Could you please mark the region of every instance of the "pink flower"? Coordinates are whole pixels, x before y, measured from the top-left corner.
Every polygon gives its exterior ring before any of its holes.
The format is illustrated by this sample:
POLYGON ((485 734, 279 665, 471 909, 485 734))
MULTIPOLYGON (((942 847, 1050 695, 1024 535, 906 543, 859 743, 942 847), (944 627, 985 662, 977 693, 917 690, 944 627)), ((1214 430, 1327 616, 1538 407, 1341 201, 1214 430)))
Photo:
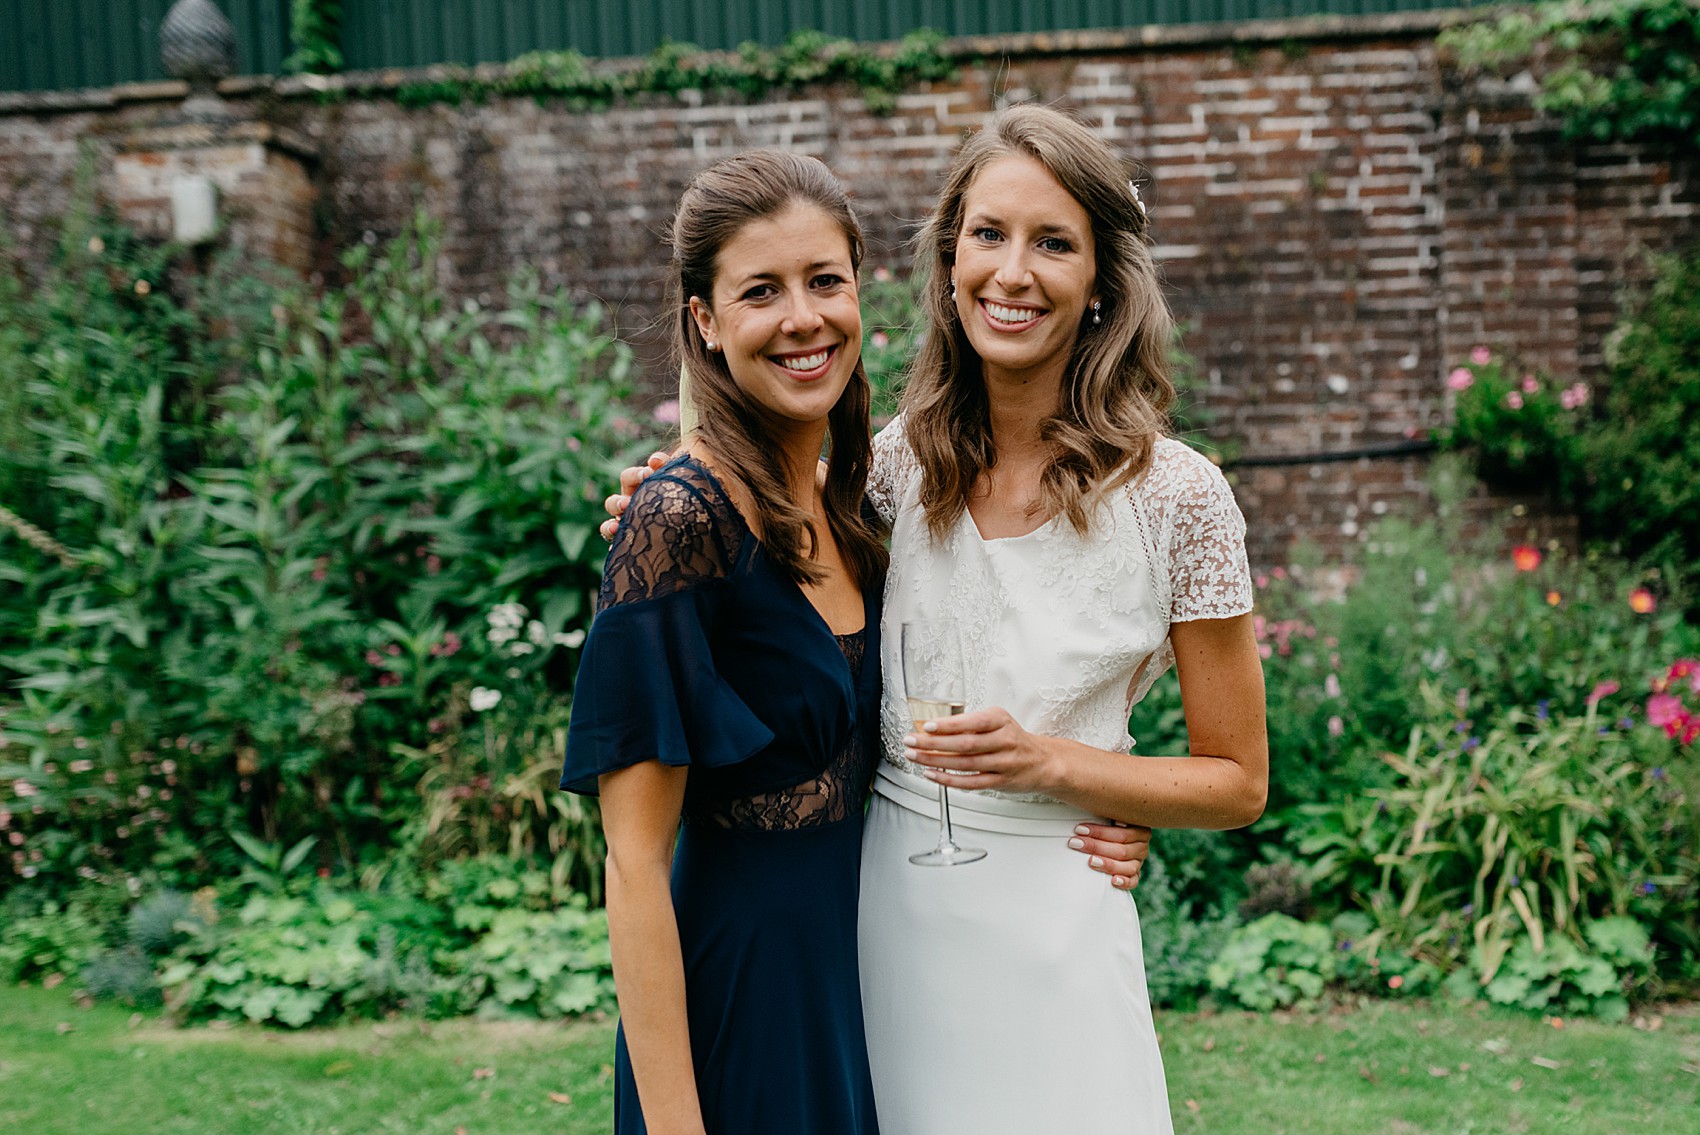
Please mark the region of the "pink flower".
POLYGON ((1590 395, 1589 388, 1579 381, 1560 393, 1560 402, 1564 409, 1571 410, 1579 408, 1588 402, 1590 395))
POLYGON ((1681 698, 1667 693, 1650 695, 1646 704, 1647 724, 1669 730, 1670 725, 1682 723, 1686 716, 1681 698))
POLYGON ((885 266, 880 266, 875 269, 873 275, 875 280, 881 282, 886 282, 892 280, 892 273, 885 266))
POLYGON ((426 567, 429 575, 435 575, 439 573, 441 569, 442 563, 440 556, 433 554, 426 557, 426 567))
POLYGON ((1652 593, 1646 588, 1636 588, 1631 591, 1628 599, 1629 605, 1636 614, 1648 614, 1654 612, 1657 606, 1656 600, 1652 593))
POLYGON ((1327 731, 1331 737, 1339 737, 1343 735, 1344 728, 1342 718, 1336 715, 1329 718, 1327 724, 1327 731))
POLYGON ((1448 388, 1454 391, 1464 391, 1474 384, 1474 375, 1467 368, 1459 367, 1450 372, 1446 381, 1448 388))
POLYGON ((1324 686, 1324 693, 1327 698, 1339 698, 1341 695, 1341 686, 1337 675, 1333 673, 1329 673, 1325 679, 1324 686))
POLYGON ((678 399, 669 399, 660 403, 654 408, 653 416, 656 421, 666 424, 677 424, 680 420, 680 403, 678 399))
POLYGON ((874 331, 870 337, 870 342, 873 347, 882 349, 888 346, 890 341, 888 335, 882 331, 874 331))
POLYGON ((1529 572, 1538 569, 1542 562, 1543 556, 1541 551, 1537 547, 1530 545, 1518 545, 1512 549, 1512 557, 1515 570, 1519 572, 1529 572))
POLYGON ((1535 394, 1539 389, 1539 384, 1533 374, 1523 376, 1521 383, 1521 391, 1526 394, 1535 394))
POLYGON ((364 657, 366 662, 370 665, 376 666, 382 664, 383 658, 381 654, 375 650, 368 650, 364 657))
POLYGON ((1491 361, 1492 357, 1491 351, 1486 346, 1478 345, 1471 350, 1470 357, 1470 361, 1476 365, 1486 365, 1491 361))
POLYGON ((1523 398, 1520 392, 1516 391, 1510 391, 1505 397, 1505 405, 1512 410, 1518 410, 1522 408, 1524 404, 1523 398))
POLYGON ((1586 704, 1591 707, 1595 705, 1605 697, 1617 692, 1621 688, 1618 682, 1609 680, 1598 683, 1586 698, 1586 704))

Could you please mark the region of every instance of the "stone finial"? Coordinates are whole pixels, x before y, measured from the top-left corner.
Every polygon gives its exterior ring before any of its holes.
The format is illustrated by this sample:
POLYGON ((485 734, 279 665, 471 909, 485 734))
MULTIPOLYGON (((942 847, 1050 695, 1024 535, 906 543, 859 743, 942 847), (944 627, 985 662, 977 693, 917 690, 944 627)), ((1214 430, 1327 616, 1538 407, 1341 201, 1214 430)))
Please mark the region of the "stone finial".
POLYGON ((177 0, 160 25, 161 58, 166 71, 175 77, 187 80, 192 90, 183 111, 191 117, 222 117, 223 105, 216 92, 217 81, 235 73, 237 65, 237 42, 233 25, 212 0, 177 0))

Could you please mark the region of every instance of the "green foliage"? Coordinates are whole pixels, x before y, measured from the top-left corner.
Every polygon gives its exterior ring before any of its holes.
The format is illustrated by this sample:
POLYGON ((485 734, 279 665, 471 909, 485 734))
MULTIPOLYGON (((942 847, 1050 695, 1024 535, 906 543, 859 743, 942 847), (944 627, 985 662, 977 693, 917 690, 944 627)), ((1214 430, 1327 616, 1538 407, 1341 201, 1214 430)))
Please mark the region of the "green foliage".
POLYGON ((1494 20, 1466 24, 1443 32, 1439 41, 1462 65, 1510 70, 1545 52, 1553 62, 1543 75, 1536 106, 1559 117, 1570 136, 1600 141, 1649 140, 1691 147, 1700 142, 1700 6, 1691 0, 1549 0, 1530 9, 1513 11, 1494 20))
POLYGON ((540 101, 562 100, 575 107, 596 107, 649 95, 673 96, 685 91, 730 92, 752 99, 813 84, 842 83, 857 87, 869 108, 877 113, 895 109, 897 95, 917 83, 950 78, 955 68, 942 49, 943 35, 930 29, 911 32, 893 48, 872 48, 810 30, 794 32, 782 45, 772 48, 746 42, 733 54, 705 53, 691 44, 663 43, 631 69, 600 68, 575 51, 528 52, 507 64, 494 76, 469 68, 447 68, 442 79, 402 86, 395 97, 404 105, 475 102, 491 97, 532 96, 540 101))
POLYGON ((1147 983, 1153 1006, 1191 1010, 1209 987, 1208 968, 1237 922, 1234 916, 1197 900, 1198 884, 1208 873, 1207 858, 1189 854, 1197 843, 1212 833, 1166 831, 1159 834, 1152 854, 1147 860, 1134 896, 1138 909, 1147 983))
POLYGON ((327 74, 340 71, 344 64, 341 42, 342 0, 292 0, 290 36, 294 49, 283 65, 285 72, 327 74))
MULTIPOLYGON (((1629 992, 1646 982, 1651 973, 1654 953, 1645 931, 1632 919, 1620 916, 1606 918, 1588 925, 1586 937, 1591 953, 1569 939, 1560 939, 1537 949, 1534 939, 1520 939, 1481 990, 1470 990, 1468 983, 1458 982, 1448 987, 1456 993, 1479 993, 1493 1003, 1539 1012, 1560 1012, 1572 1015, 1593 1015, 1614 1023, 1629 1017, 1629 992)), ((1483 959, 1474 969, 1483 970, 1491 964, 1483 959)))
POLYGON ((1693 425, 1700 417, 1700 254, 1661 259, 1653 285, 1608 340, 1609 383, 1600 416, 1589 428, 1584 447, 1587 466, 1583 508, 1590 530, 1609 540, 1620 541, 1629 554, 1684 567, 1688 585, 1700 584, 1700 525, 1694 521, 1700 513, 1700 433, 1693 425))
POLYGON ((1232 931, 1218 956, 1207 969, 1211 989, 1224 992, 1244 1008, 1262 1011, 1312 1002, 1319 998, 1334 974, 1333 939, 1326 927, 1313 923, 1302 923, 1284 914, 1272 913, 1232 931))
POLYGON ((490 856, 446 862, 418 883, 357 892, 317 882, 291 895, 268 893, 249 886, 236 893, 234 915, 205 895, 196 917, 175 924, 188 935, 164 962, 160 978, 169 1007, 187 1019, 236 1018, 291 1027, 399 1012, 437 1016, 471 1013, 552 1018, 612 1008, 613 990, 606 915, 587 906, 584 896, 564 891, 526 860, 490 856))
POLYGON ((1443 449, 1470 451, 1480 477, 1495 485, 1525 491, 1548 491, 1561 501, 1573 501, 1581 468, 1581 435, 1591 394, 1586 384, 1576 383, 1562 391, 1531 373, 1522 374, 1507 360, 1478 347, 1469 365, 1453 369, 1447 383, 1454 394, 1452 422, 1437 433, 1436 439, 1443 449))
POLYGON ((545 1018, 581 1014, 596 1009, 612 1009, 614 991, 605 910, 588 910, 581 895, 550 911, 507 910, 496 913, 482 939, 456 957, 455 963, 468 981, 467 996, 481 1003, 481 1012, 491 1009, 545 1018))
POLYGON ((0 269, 0 399, 16 437, 0 454, 0 503, 67 550, 63 557, 0 526, 0 715, 0 825, 8 839, 0 879, 70 882, 145 870, 187 884, 241 869, 300 875, 319 869, 374 869, 400 847, 431 858, 491 850, 549 853, 578 889, 597 895, 601 853, 592 805, 555 799, 545 769, 558 766, 571 679, 604 553, 594 534, 602 489, 641 439, 624 407, 630 354, 602 331, 598 315, 519 277, 496 307, 451 303, 436 279, 436 229, 423 220, 386 248, 358 246, 343 259, 349 283, 313 297, 251 262, 220 261, 205 278, 177 275, 170 249, 154 249, 79 209, 67 219, 60 257, 29 290, 15 264, 0 269))
POLYGON ((0 931, 0 982, 9 983, 75 976, 84 964, 100 952, 105 943, 104 928, 84 905, 73 902, 63 907, 53 902, 46 902, 27 915, 11 918, 0 931))
POLYGON ((873 392, 871 413, 877 429, 895 416, 907 371, 919 346, 926 321, 921 302, 922 272, 899 277, 881 266, 863 280, 860 290, 864 327, 863 361, 873 392))
POLYGON ((1368 912, 1375 929, 1362 937, 1450 972, 1468 962, 1480 983, 1490 985, 1519 950, 1549 966, 1590 943, 1587 928, 1598 919, 1630 917, 1660 934, 1675 971, 1700 941, 1695 911, 1700 888, 1700 837, 1686 793, 1673 785, 1664 763, 1695 760, 1656 731, 1627 720, 1602 726, 1604 695, 1580 715, 1544 718, 1509 709, 1485 724, 1460 719, 1433 698, 1430 724, 1414 729, 1405 754, 1386 758, 1399 778, 1392 787, 1305 808, 1293 834, 1301 854, 1311 858, 1319 887, 1351 897, 1368 912))

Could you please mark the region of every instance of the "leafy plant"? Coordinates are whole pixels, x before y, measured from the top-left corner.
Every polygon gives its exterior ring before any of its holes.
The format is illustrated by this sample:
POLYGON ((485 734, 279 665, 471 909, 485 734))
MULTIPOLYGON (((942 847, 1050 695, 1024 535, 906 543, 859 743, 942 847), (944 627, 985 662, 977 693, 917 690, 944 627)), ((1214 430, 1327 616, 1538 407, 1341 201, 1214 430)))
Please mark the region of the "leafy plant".
POLYGON ((1479 474, 1487 482, 1511 489, 1546 491, 1563 503, 1573 503, 1582 471, 1580 434, 1586 423, 1585 409, 1592 398, 1589 386, 1579 382, 1559 391, 1551 381, 1532 373, 1522 373, 1511 361, 1480 346, 1473 351, 1469 365, 1454 368, 1446 382, 1453 395, 1452 423, 1436 435, 1442 448, 1469 451, 1479 474))
POLYGON ((292 0, 290 12, 290 38, 294 49, 283 65, 285 72, 327 74, 340 71, 344 64, 341 42, 342 0, 292 0))
POLYGON ((531 96, 539 100, 561 99, 575 106, 600 106, 647 94, 673 95, 688 90, 734 92, 753 99, 774 91, 821 83, 846 83, 858 88, 869 108, 877 113, 894 109, 897 94, 918 82, 949 78, 955 67, 942 50, 943 35, 930 29, 911 32, 892 48, 874 48, 803 29, 772 49, 749 41, 732 54, 705 52, 691 44, 663 43, 632 69, 600 68, 575 51, 526 53, 510 62, 492 79, 469 68, 448 69, 446 77, 400 87, 396 99, 408 106, 479 101, 489 97, 531 96))
POLYGON ((1603 141, 1650 140, 1692 146, 1700 142, 1700 9, 1690 0, 1551 0, 1543 4, 1445 30, 1438 41, 1466 67, 1514 68, 1544 54, 1551 60, 1541 77, 1536 106, 1559 117, 1570 136, 1603 141))
POLYGON ((1326 927, 1313 923, 1304 923, 1280 913, 1271 913, 1232 931, 1217 958, 1208 966, 1208 979, 1213 990, 1224 992, 1245 1008, 1262 1011, 1313 1001, 1320 997, 1334 973, 1333 938, 1326 927))
MULTIPOLYGON (((1566 938, 1540 945, 1532 938, 1520 939, 1481 991, 1489 1001, 1530 1011, 1556 1011, 1574 1015, 1589 1014, 1614 1022, 1628 1019, 1630 993, 1651 976, 1654 953, 1646 932, 1631 918, 1619 916, 1602 919, 1587 926, 1586 948, 1566 938)), ((1455 993, 1474 993, 1467 982, 1454 982, 1450 987, 1455 993)))
POLYGON ((248 848, 303 848, 291 870, 377 869, 402 845, 432 857, 504 849, 550 853, 565 882, 596 895, 601 858, 593 805, 554 799, 543 766, 561 761, 558 735, 604 549, 593 537, 601 488, 642 437, 624 406, 630 355, 601 329, 599 315, 518 277, 495 307, 451 303, 436 279, 436 229, 424 219, 386 248, 358 246, 343 259, 349 283, 310 297, 260 265, 219 262, 205 278, 176 276, 170 252, 141 244, 84 206, 67 218, 59 261, 27 292, 10 264, 0 274, 0 397, 19 442, 1 451, 0 660, 11 694, 0 701, 0 827, 8 844, 0 875, 56 885, 145 871, 187 886, 255 863, 248 848), (501 789, 481 825, 449 817, 426 834, 417 825, 422 791, 461 801, 463 817, 485 784, 501 789), (527 613, 510 635, 489 620, 516 605, 527 613))

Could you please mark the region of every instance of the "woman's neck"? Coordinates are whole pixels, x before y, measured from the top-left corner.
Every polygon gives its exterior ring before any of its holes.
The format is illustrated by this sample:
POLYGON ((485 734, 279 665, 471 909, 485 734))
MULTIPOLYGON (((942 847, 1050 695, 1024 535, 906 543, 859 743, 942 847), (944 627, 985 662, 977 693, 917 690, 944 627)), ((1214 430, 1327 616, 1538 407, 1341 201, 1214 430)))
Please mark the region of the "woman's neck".
POLYGON ((1030 456, 1047 453, 1049 448, 1041 436, 1042 425, 1057 412, 1061 391, 1061 366, 1053 373, 1040 374, 1007 372, 981 364, 988 405, 988 423, 994 447, 1000 458, 1030 456))

